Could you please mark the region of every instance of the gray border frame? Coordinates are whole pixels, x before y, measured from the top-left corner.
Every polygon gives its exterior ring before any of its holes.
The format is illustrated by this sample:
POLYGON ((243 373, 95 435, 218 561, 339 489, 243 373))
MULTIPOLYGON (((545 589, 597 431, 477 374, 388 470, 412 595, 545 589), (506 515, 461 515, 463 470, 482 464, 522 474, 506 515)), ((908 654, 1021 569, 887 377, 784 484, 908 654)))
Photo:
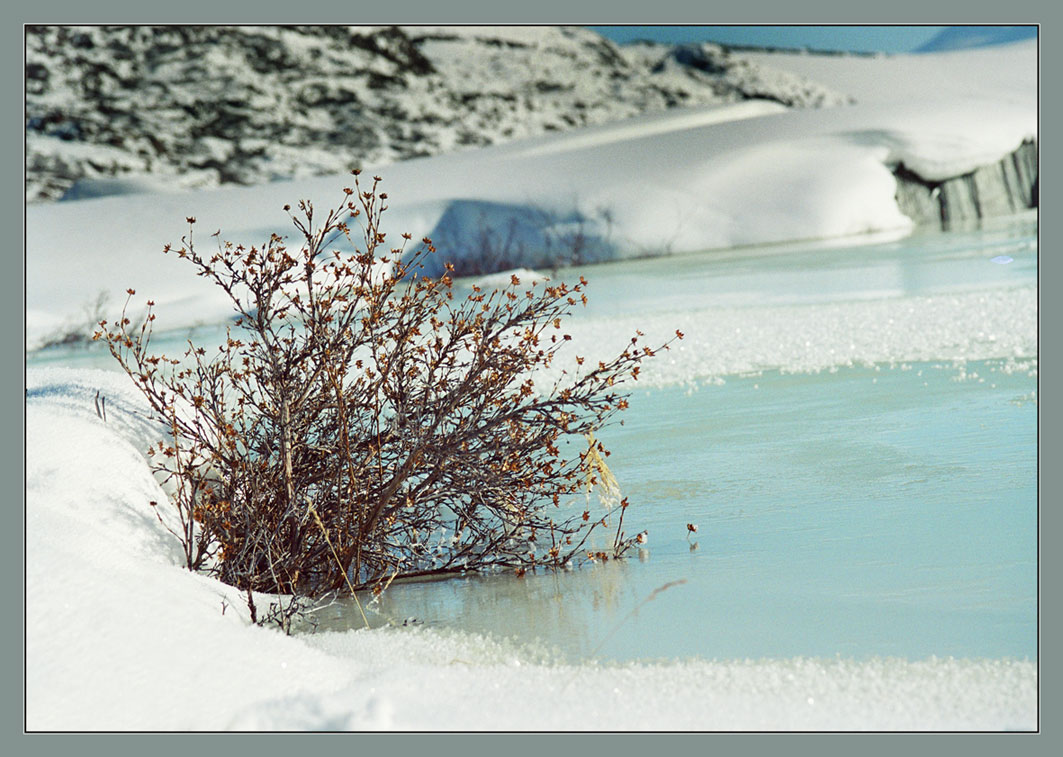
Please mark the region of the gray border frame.
MULTIPOLYGON (((1058 71, 1059 53, 1046 3, 1029 0, 930 3, 907 0, 858 9, 844 0, 807 0, 801 3, 765 0, 722 6, 684 0, 649 5, 628 1, 581 6, 549 0, 512 7, 488 0, 459 0, 428 6, 427 1, 382 3, 368 8, 339 0, 283 3, 272 0, 224 4, 193 0, 166 6, 151 6, 132 0, 98 0, 92 3, 40 1, 3 10, 3 93, 12 98, 22 95, 22 26, 26 23, 336 23, 606 23, 857 24, 1040 23, 1042 71, 1058 71)), ((433 752, 485 747, 521 752, 561 746, 614 753, 643 752, 649 747, 682 750, 736 746, 806 751, 815 754, 906 750, 916 746, 976 753, 1050 752, 1059 735, 1054 717, 1060 699, 1057 655, 1051 646, 1039 648, 1041 733, 1037 735, 945 735, 875 736, 844 734, 738 735, 542 735, 514 738, 505 735, 451 736, 404 735, 358 736, 357 749, 399 748, 433 752)), ((193 742, 138 736, 21 735, 24 721, 24 603, 16 600, 16 618, 5 624, 3 737, 18 754, 67 750, 162 751, 207 747, 224 736, 185 736, 193 742)), ((1039 467, 1040 542, 1050 548, 1039 551, 1041 577, 1057 576, 1059 556, 1049 539, 1059 532, 1058 498, 1060 449, 1058 411, 1051 397, 1046 407, 1039 377, 1039 460, 1050 463, 1039 467)), ((0 370, 3 380, 3 480, 16 480, 18 467, 25 473, 24 402, 17 405, 13 387, 24 384, 24 367, 8 362, 0 370)), ((3 121, 6 150, 1 153, 5 215, 15 216, 2 228, 17 229, 22 243, 24 193, 21 126, 13 118, 3 121)), ((24 599, 24 486, 18 504, 3 508, 3 575, 8 597, 24 599)), ((17 273, 3 277, 0 309, 10 323, 24 323, 24 244, 14 252, 17 273)), ((1051 252, 1039 259, 1039 287, 1059 281, 1055 247, 1059 232, 1049 216, 1041 219, 1042 248, 1051 252)), ((1039 584, 1040 639, 1059 639, 1059 610, 1050 580, 1039 584)), ((222 748, 260 753, 293 749, 292 736, 247 736, 222 748)), ((1041 331, 1039 376, 1058 377, 1058 354, 1053 333, 1041 331)), ((1053 87, 1042 84, 1041 131, 1056 135, 1059 115, 1053 87)), ((1039 298, 1040 322, 1058 323, 1059 297, 1039 298)), ((1054 144, 1041 144, 1041 166, 1056 163, 1054 144)), ((7 330, 3 339, 24 342, 24 328, 16 338, 7 330)), ((1054 173, 1050 170, 1049 201, 1054 173)))

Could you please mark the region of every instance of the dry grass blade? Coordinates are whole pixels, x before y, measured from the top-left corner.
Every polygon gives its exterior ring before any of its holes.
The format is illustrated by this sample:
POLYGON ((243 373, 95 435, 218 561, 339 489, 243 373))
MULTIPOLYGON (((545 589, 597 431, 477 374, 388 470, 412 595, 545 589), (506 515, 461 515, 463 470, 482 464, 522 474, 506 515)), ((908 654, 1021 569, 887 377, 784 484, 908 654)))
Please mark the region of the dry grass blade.
POLYGON ((359 600, 356 592, 347 575, 332 543, 329 537, 325 526, 312 504, 308 502, 308 508, 313 518, 320 529, 330 549, 338 567, 342 571, 344 571, 344 575, 347 580, 347 585, 358 608, 366 628, 370 627, 369 623, 359 600))
POLYGON ((663 584, 655 589, 629 612, 599 643, 591 653, 593 658, 615 633, 645 605, 654 599, 660 594, 669 589, 687 583, 686 579, 680 579, 663 584))

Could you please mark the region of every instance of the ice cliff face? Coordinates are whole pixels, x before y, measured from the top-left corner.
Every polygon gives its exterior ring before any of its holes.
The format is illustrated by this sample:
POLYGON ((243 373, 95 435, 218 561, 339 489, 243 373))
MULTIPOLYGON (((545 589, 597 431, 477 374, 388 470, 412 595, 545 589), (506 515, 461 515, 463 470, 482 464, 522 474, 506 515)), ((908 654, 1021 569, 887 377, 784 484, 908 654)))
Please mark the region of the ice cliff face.
POLYGON ((750 62, 713 45, 674 47, 648 44, 620 47, 585 29, 549 27, 30 27, 26 31, 27 200, 61 199, 80 178, 105 179, 73 192, 120 192, 126 185, 200 187, 337 173, 362 164, 380 164, 606 122, 675 107, 731 103, 752 98, 770 99, 795 108, 847 103, 846 97, 795 75, 750 62))
POLYGON ((928 181, 901 164, 893 170, 897 181, 897 199, 900 210, 918 224, 937 225, 947 229, 986 217, 1005 215, 1038 206, 1038 158, 1036 141, 1026 141, 1018 149, 995 164, 982 167, 970 173, 942 181, 928 181))

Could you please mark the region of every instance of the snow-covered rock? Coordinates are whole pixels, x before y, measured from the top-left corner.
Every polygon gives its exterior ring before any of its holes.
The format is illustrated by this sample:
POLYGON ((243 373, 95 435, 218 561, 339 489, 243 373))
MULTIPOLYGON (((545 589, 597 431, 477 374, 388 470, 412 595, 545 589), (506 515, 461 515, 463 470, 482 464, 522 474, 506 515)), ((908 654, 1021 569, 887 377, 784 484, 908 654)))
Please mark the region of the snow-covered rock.
POLYGON ((158 189, 182 189, 339 173, 356 166, 382 164, 618 120, 677 107, 733 103, 757 97, 797 107, 839 104, 849 99, 799 76, 730 54, 715 45, 676 48, 659 45, 618 46, 591 31, 576 27, 195 27, 188 26, 78 27, 37 26, 27 28, 26 69, 27 199, 33 201, 123 192, 125 184, 84 181, 118 176, 151 175, 158 189))

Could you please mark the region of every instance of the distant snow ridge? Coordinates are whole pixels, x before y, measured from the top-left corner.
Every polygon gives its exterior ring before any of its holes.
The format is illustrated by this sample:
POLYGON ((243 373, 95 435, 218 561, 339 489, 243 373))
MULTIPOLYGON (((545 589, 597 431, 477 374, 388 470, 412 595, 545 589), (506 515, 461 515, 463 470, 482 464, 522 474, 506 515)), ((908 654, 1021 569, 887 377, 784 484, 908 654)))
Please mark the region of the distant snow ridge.
POLYGON ((168 189, 244 184, 341 172, 359 165, 380 164, 617 120, 676 107, 731 103, 758 97, 796 108, 844 104, 846 98, 826 88, 709 45, 674 47, 648 44, 620 47, 586 29, 562 27, 73 27, 27 27, 26 58, 27 200, 59 200, 81 179, 114 179, 74 190, 71 197, 118 192, 131 185, 168 189))
POLYGON ((918 48, 915 52, 938 52, 1006 44, 1038 38, 1038 27, 1034 25, 1004 26, 983 26, 961 25, 946 28, 928 42, 918 48))

